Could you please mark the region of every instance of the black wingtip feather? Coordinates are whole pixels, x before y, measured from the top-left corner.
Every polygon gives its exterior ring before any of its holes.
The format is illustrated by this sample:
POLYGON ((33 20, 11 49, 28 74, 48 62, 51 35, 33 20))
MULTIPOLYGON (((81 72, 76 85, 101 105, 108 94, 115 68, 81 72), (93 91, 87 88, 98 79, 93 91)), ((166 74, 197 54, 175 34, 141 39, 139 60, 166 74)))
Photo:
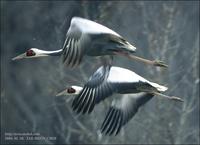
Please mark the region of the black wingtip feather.
POLYGON ((107 113, 105 118, 101 126, 101 132, 103 133, 105 128, 105 124, 108 118, 108 117, 112 111, 113 110, 112 106, 107 113))
POLYGON ((117 125, 119 121, 120 112, 117 108, 116 112, 116 116, 113 123, 113 126, 109 134, 110 135, 112 135, 115 130, 117 129, 117 125))
POLYGON ((94 96, 93 94, 92 98, 93 96, 92 101, 89 108, 88 113, 91 113, 94 108, 96 100, 95 94, 96 95, 94 91, 94 96))
POLYGON ((89 112, 87 111, 89 107, 89 103, 90 103, 93 96, 92 97, 93 93, 92 95, 93 91, 91 88, 88 93, 84 95, 87 95, 85 97, 85 101, 81 104, 83 104, 82 109, 83 110, 82 113, 84 114, 89 112))
MULTIPOLYGON (((103 133, 107 127, 108 130, 108 126, 111 121, 112 117, 114 114, 113 112, 115 111, 113 107, 112 110, 110 114, 106 120, 106 121, 102 130, 103 133)), ((106 132, 105 134, 107 134, 106 132)))
POLYGON ((109 120, 106 125, 106 130, 105 135, 107 135, 110 131, 112 127, 114 119, 116 115, 116 111, 114 108, 114 111, 109 118, 109 120))
POLYGON ((87 93, 88 89, 89 88, 84 88, 86 89, 82 90, 82 92, 75 98, 73 102, 73 107, 72 105, 74 111, 75 110, 76 110, 80 104, 81 101, 86 93, 87 93))
POLYGON ((113 130, 114 130, 115 126, 115 124, 117 116, 118 111, 115 109, 114 113, 113 111, 113 115, 112 119, 109 124, 106 134, 108 134, 110 136, 111 135, 113 130))
POLYGON ((120 132, 123 122, 123 112, 120 110, 119 120, 120 118, 119 123, 117 130, 115 134, 115 136, 120 132))
POLYGON ((80 111, 82 111, 82 115, 83 114, 87 113, 83 111, 86 109, 87 110, 89 106, 88 107, 88 103, 89 103, 91 99, 91 95, 93 90, 92 89, 88 89, 88 90, 82 98, 82 100, 79 104, 79 106, 78 106, 80 111))

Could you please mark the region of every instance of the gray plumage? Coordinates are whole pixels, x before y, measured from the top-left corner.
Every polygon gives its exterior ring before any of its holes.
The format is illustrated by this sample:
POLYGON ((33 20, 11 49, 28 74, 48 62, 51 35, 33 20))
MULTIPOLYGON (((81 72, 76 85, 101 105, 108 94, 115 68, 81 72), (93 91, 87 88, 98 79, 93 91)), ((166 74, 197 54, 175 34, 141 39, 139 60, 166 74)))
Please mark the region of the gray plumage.
POLYGON ((43 50, 36 48, 31 48, 24 53, 12 58, 12 60, 17 60, 25 58, 33 58, 51 56, 62 56, 62 61, 66 66, 70 67, 74 67, 80 64, 85 56, 93 56, 91 57, 104 56, 101 58, 104 64, 111 64, 112 62, 113 55, 117 55, 124 56, 128 58, 148 64, 161 67, 166 67, 168 66, 161 61, 152 61, 133 55, 136 49, 137 48, 132 45, 116 32, 104 26, 93 21, 78 17, 73 17, 64 42, 63 48, 55 51, 49 51, 43 50), (105 56, 106 56, 109 57, 107 61, 105 56))
POLYGON ((140 107, 150 100, 153 96, 153 94, 147 93, 136 93, 138 94, 133 94, 129 96, 124 96, 119 100, 114 100, 111 105, 103 122, 101 128, 101 132, 107 135, 107 134, 110 135, 114 134, 117 135, 120 131, 123 126, 136 114, 140 107))
POLYGON ((135 52, 135 47, 128 42, 121 36, 112 30, 104 26, 93 21, 78 17, 73 17, 71 21, 71 23, 67 33, 65 42, 63 46, 62 58, 63 62, 64 63, 68 66, 75 66, 79 64, 85 55, 86 56, 96 56, 111 55, 115 55, 114 51, 115 52, 120 52, 131 53, 135 52))
POLYGON ((102 66, 92 75, 81 91, 74 99, 72 103, 72 107, 75 112, 84 114, 87 113, 91 113, 94 108, 96 104, 100 103, 103 100, 115 93, 121 94, 136 93, 136 95, 131 96, 134 98, 123 96, 121 100, 116 104, 112 105, 106 117, 101 129, 106 134, 113 134, 113 133, 117 134, 123 125, 127 123, 134 115, 137 111, 140 106, 144 104, 153 97, 153 92, 162 92, 167 90, 167 88, 158 84, 149 81, 138 75, 132 71, 123 68, 112 66, 102 66))

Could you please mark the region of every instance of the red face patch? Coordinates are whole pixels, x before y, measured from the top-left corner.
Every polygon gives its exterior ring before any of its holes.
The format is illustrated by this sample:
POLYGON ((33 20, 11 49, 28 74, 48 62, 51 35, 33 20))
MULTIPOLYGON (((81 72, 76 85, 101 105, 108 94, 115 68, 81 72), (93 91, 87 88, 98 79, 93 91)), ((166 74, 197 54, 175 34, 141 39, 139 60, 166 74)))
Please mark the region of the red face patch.
POLYGON ((72 88, 69 88, 68 87, 67 92, 71 94, 76 92, 76 90, 72 88))
POLYGON ((34 51, 30 49, 30 51, 29 49, 26 53, 26 56, 35 56, 35 52, 34 51))

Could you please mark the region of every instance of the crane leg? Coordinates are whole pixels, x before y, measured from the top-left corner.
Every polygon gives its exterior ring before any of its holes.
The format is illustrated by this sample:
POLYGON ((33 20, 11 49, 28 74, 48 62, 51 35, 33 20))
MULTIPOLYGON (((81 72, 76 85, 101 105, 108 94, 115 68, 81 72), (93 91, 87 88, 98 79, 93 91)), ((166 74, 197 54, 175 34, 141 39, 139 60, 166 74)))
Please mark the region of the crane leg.
POLYGON ((174 96, 168 96, 158 92, 153 92, 153 94, 157 96, 166 98, 177 101, 182 102, 184 102, 184 100, 178 97, 174 96))
POLYGON ((152 60, 154 61, 150 60, 136 56, 132 54, 125 53, 121 52, 115 52, 115 54, 125 56, 130 59, 131 59, 142 62, 146 64, 147 64, 155 66, 167 68, 169 66, 163 62, 164 61, 156 60, 152 60))
POLYGON ((127 54, 126 56, 131 59, 133 59, 144 63, 156 66, 161 67, 167 68, 169 66, 163 62, 164 61, 154 60, 153 61, 151 60, 146 59, 130 54, 132 55, 127 54))

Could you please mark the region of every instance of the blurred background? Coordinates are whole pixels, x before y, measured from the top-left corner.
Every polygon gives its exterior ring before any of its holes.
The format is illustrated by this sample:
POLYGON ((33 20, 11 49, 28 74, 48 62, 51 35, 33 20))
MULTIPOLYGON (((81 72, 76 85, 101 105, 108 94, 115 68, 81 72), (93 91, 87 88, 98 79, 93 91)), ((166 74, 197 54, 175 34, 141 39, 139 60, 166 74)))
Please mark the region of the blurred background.
POLYGON ((87 1, 80 1, 11 1, 1 1, 1 144, 72 144, 78 143, 89 144, 87 143, 106 144, 115 143, 122 144, 199 144, 199 46, 199 1, 87 1), (70 21, 73 16, 78 16, 90 19, 100 23, 114 30, 137 47, 137 55, 151 60, 156 59, 162 60, 169 65, 169 69, 162 69, 150 66, 121 57, 114 57, 114 65, 124 67, 132 70, 149 80, 166 85, 170 88, 165 94, 178 96, 184 99, 185 103, 174 102, 163 98, 155 97, 142 107, 138 112, 122 130, 118 136, 103 136, 99 134, 99 130, 109 107, 110 100, 107 100, 96 106, 93 112, 89 115, 77 115, 72 111, 71 106, 73 96, 54 97, 68 85, 82 85, 87 81, 89 76, 99 67, 99 60, 94 58, 89 58, 76 69, 63 68, 59 57, 50 57, 34 59, 27 59, 16 61, 11 61, 12 58, 24 52, 28 49, 34 47, 46 50, 56 50, 62 48, 70 21), (6 133, 32 133, 39 133, 41 137, 53 137, 46 140, 42 139, 36 140, 27 140, 23 141, 11 139, 6 139, 6 133))

